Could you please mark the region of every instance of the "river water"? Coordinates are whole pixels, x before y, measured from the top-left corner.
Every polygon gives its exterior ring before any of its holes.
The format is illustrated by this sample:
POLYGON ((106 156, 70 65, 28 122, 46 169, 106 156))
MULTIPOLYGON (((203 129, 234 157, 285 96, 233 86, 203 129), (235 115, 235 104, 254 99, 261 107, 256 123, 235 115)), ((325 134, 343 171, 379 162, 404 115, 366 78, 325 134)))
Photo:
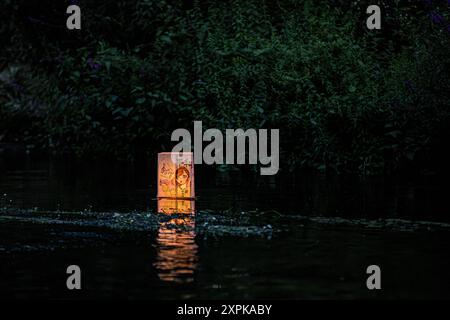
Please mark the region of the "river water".
POLYGON ((196 214, 167 216, 156 213, 155 161, 137 163, 101 162, 87 163, 68 159, 46 160, 23 158, 0 160, 0 297, 67 299, 127 298, 158 299, 192 298, 207 299, 231 298, 236 299, 270 298, 309 299, 396 298, 450 298, 450 224, 450 189, 436 176, 395 178, 389 177, 360 178, 301 173, 294 175, 282 172, 274 177, 261 177, 251 173, 214 171, 209 168, 196 167, 196 214), (66 290, 66 267, 74 263, 82 268, 82 291, 66 290), (371 291, 366 288, 366 267, 373 264, 379 265, 382 272, 382 290, 371 291))

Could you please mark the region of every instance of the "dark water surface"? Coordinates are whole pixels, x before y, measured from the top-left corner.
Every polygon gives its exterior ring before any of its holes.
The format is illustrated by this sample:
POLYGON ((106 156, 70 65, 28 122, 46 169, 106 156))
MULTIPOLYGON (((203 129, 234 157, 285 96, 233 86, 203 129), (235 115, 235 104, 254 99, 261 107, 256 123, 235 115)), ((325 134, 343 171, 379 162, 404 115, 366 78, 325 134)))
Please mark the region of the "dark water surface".
POLYGON ((196 215, 156 216, 155 162, 151 161, 133 165, 114 162, 82 164, 68 160, 39 161, 21 160, 0 160, 0 297, 83 298, 292 298, 450 298, 450 213, 450 190, 435 177, 419 178, 377 178, 365 179, 307 174, 292 175, 280 174, 275 177, 262 177, 234 172, 218 173, 206 168, 196 167, 196 215), (83 289, 77 292, 65 290, 66 267, 72 264, 80 265, 83 276, 83 289), (382 268, 382 291, 369 291, 366 287, 366 267, 373 263, 382 268))

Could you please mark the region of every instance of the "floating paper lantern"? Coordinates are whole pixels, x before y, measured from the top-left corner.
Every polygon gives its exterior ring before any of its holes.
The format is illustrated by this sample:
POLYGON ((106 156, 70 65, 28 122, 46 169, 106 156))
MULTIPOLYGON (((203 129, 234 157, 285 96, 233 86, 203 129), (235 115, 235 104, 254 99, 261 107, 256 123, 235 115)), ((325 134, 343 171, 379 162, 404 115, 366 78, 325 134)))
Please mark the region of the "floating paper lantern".
POLYGON ((168 152, 158 153, 158 187, 157 198, 194 199, 195 195, 194 184, 194 171, 193 152, 182 152, 178 153, 168 152))
POLYGON ((194 214, 195 210, 195 200, 177 199, 166 198, 162 198, 157 200, 157 212, 161 213, 172 214, 176 213, 189 214, 194 214))

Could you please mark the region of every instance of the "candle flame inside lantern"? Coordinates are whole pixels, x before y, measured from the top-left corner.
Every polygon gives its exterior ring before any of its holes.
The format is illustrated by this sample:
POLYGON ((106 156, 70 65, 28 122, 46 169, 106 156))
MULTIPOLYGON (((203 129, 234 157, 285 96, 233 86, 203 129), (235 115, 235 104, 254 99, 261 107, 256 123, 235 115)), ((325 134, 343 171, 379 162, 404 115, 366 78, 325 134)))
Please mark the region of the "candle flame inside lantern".
POLYGON ((182 152, 178 153, 168 152, 158 153, 158 187, 157 198, 159 199, 163 198, 182 199, 195 199, 194 180, 194 173, 193 152, 182 152))

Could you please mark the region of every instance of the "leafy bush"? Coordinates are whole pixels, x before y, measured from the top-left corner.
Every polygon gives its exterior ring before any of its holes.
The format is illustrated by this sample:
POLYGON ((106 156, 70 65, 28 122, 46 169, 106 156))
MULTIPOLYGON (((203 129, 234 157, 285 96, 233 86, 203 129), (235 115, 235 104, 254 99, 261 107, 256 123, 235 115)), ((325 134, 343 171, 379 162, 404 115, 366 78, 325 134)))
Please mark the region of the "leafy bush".
POLYGON ((433 142, 441 133, 438 129, 449 120, 450 8, 446 1, 380 1, 384 13, 381 31, 368 31, 365 27, 365 8, 372 3, 339 1, 333 6, 327 1, 221 1, 173 3, 169 1, 81 1, 84 28, 81 32, 65 30, 65 5, 46 1, 7 1, 1 14, 12 21, 0 29, 0 35, 8 40, 2 51, 6 67, 2 74, 15 67, 14 74, 0 82, 0 135, 37 147, 89 156, 113 155, 128 159, 143 151, 149 153, 170 148, 170 133, 177 127, 192 128, 192 120, 202 120, 206 126, 222 128, 281 128, 282 164, 284 168, 308 167, 367 173, 398 170, 410 163, 426 164, 430 148, 441 148, 433 142))

